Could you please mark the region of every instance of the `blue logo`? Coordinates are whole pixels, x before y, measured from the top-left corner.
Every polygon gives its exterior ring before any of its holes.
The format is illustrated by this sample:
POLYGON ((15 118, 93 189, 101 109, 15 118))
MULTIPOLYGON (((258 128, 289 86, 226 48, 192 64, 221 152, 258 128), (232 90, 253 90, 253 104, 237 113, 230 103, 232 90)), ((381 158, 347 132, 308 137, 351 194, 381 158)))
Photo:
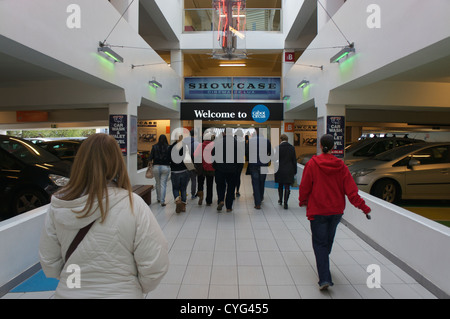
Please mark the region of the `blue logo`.
POLYGON ((259 123, 262 123, 268 120, 270 115, 270 111, 269 110, 265 105, 259 104, 253 108, 251 113, 252 115, 253 120, 259 123))

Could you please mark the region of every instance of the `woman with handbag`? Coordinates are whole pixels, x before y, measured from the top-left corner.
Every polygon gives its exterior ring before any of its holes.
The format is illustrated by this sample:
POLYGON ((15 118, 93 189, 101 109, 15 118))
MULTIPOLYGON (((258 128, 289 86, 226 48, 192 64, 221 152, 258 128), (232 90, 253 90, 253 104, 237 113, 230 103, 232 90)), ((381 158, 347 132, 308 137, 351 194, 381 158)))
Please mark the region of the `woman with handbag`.
POLYGON ((143 295, 156 288, 167 271, 169 263, 167 242, 157 221, 149 207, 143 199, 133 192, 121 151, 115 139, 108 134, 94 134, 85 140, 81 146, 74 161, 69 183, 52 197, 49 207, 39 246, 40 263, 46 276, 60 279, 55 292, 55 298, 81 298, 85 299, 102 298, 143 298, 143 295), (90 228, 69 257, 66 253, 81 233, 90 224, 90 228))
POLYGON ((155 179, 155 185, 157 198, 157 202, 162 204, 160 206, 166 206, 165 202, 167 182, 170 174, 170 157, 169 146, 168 141, 166 135, 161 134, 159 138, 157 143, 153 146, 149 158, 149 163, 152 162, 152 172, 155 179))

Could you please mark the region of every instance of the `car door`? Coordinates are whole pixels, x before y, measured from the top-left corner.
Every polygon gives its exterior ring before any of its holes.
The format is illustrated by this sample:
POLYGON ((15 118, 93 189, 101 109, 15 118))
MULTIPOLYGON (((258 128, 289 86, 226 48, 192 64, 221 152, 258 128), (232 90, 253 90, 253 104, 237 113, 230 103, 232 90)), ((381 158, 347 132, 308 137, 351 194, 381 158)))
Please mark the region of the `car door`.
POLYGON ((406 175, 406 188, 404 194, 404 198, 431 199, 450 199, 450 170, 449 145, 438 145, 417 151, 411 155, 411 159, 417 161, 419 165, 409 166, 406 175))

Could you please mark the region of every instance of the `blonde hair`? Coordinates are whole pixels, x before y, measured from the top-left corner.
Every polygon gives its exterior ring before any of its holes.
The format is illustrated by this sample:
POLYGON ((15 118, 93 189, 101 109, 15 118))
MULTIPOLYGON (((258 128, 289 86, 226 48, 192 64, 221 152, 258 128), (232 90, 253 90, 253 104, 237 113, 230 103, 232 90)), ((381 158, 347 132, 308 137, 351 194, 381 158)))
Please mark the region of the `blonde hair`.
POLYGON ((80 214, 79 218, 90 216, 96 208, 93 204, 97 201, 101 216, 101 222, 105 221, 109 208, 109 202, 107 186, 115 182, 115 186, 128 190, 131 208, 132 206, 132 189, 126 166, 120 149, 118 144, 114 138, 108 134, 98 133, 90 136, 82 143, 78 151, 71 169, 70 182, 57 193, 58 198, 65 200, 73 200, 85 195, 88 196, 85 206, 81 211, 74 211, 74 213, 80 214), (104 197, 106 206, 105 208, 103 202, 104 197))

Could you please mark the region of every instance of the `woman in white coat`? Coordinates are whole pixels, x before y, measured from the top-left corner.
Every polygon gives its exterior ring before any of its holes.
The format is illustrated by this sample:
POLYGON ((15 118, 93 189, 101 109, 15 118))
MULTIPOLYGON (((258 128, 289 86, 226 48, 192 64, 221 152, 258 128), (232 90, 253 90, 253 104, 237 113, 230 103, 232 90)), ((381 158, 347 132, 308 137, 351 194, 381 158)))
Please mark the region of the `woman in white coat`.
POLYGON ((118 144, 113 137, 106 134, 94 134, 83 142, 73 163, 71 177, 69 183, 53 196, 49 208, 45 226, 42 233, 39 251, 42 268, 47 277, 54 277, 60 280, 55 293, 55 298, 143 298, 144 294, 156 288, 168 269, 169 264, 167 242, 153 214, 147 204, 137 195, 133 193, 123 158, 118 144), (65 260, 67 250, 79 230, 94 221, 94 223, 84 238, 69 258, 65 260))

